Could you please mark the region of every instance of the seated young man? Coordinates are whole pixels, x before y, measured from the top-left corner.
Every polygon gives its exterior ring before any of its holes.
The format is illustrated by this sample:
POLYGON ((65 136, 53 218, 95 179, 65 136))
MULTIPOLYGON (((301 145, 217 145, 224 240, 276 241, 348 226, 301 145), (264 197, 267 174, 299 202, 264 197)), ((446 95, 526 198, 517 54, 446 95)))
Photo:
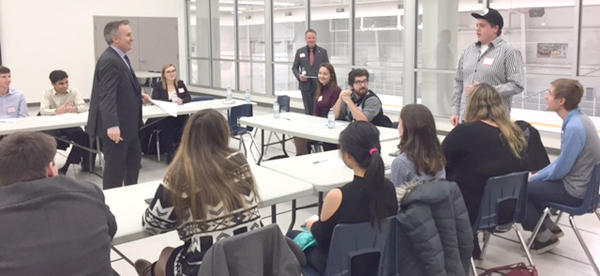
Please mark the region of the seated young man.
MULTIPOLYGON (((600 142, 595 125, 581 110, 578 106, 583 95, 583 87, 577 80, 559 79, 552 82, 548 93, 545 97, 547 101, 547 110, 555 111, 563 120, 561 140, 561 153, 555 161, 535 174, 530 174, 528 189, 528 197, 527 216, 522 224, 525 230, 533 231, 545 207, 544 202, 554 202, 575 207, 580 206, 585 195, 594 165, 600 162, 600 142)), ((541 227, 532 246, 531 252, 540 253, 547 251, 557 246, 559 242, 558 238, 564 235, 561 230, 548 217, 541 227)))
MULTIPOLYGON (((69 81, 67 73, 61 70, 55 70, 50 73, 49 77, 53 88, 43 91, 40 106, 40 114, 46 116, 70 113, 79 113, 88 111, 88 107, 84 101, 78 89, 69 86, 69 81)), ((63 167, 59 169, 59 174, 66 174, 70 164, 82 164, 82 171, 90 171, 89 152, 77 146, 73 146, 63 167)), ((74 142, 78 145, 88 147, 89 145, 89 135, 85 133, 81 127, 75 127, 71 128, 59 129, 46 131, 47 134, 57 137, 65 136, 69 140, 74 142)), ((70 145, 62 141, 57 141, 59 148, 65 150, 70 145)))
POLYGON ((10 87, 11 81, 11 73, 10 69, 4 66, 0 65, 0 119, 8 119, 15 118, 28 117, 29 115, 26 100, 24 94, 18 90, 10 87))
POLYGON ((349 74, 348 83, 351 87, 351 90, 345 90, 341 92, 337 101, 333 107, 336 119, 344 120, 349 122, 356 121, 366 121, 378 126, 391 127, 391 122, 389 118, 383 114, 382 105, 381 101, 374 92, 368 89, 369 73, 366 69, 359 68, 357 69, 352 69, 349 74))
POLYGON ((82 182, 63 176, 57 176, 57 170, 53 160, 56 152, 56 142, 50 135, 37 132, 18 132, 7 136, 0 143, 0 241, 0 275, 113 275, 110 260, 110 242, 116 231, 116 220, 105 204, 102 190, 90 182, 82 182))

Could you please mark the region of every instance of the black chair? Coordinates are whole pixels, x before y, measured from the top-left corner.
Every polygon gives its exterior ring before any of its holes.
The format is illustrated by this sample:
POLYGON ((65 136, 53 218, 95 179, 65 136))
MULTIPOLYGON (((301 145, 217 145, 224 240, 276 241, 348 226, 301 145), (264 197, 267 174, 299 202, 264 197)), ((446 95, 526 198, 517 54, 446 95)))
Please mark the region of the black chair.
MULTIPOLYGON (((243 137, 245 134, 249 136, 252 142, 251 142, 250 146, 255 145, 257 152, 260 152, 254 138, 251 134, 253 127, 245 126, 240 126, 239 119, 242 117, 253 117, 253 104, 244 104, 233 108, 232 106, 228 121, 231 131, 232 138, 240 141, 239 148, 244 147, 244 153, 247 157, 247 149, 243 137)), ((254 159, 254 155, 250 149, 250 151, 254 159)))
POLYGON ((484 245, 481 251, 481 255, 483 256, 487 247, 487 244, 492 234, 499 229, 508 229, 512 228, 516 233, 525 252, 530 265, 534 266, 529 250, 519 230, 513 223, 520 222, 525 214, 528 176, 528 172, 518 172, 500 176, 489 178, 486 184, 477 217, 472 226, 475 236, 479 230, 486 231, 484 235, 484 245))
POLYGON ((548 207, 544 211, 533 232, 529 242, 528 247, 531 246, 542 224, 549 212, 550 208, 554 208, 560 211, 560 212, 556 220, 557 223, 563 212, 569 213, 569 220, 575 234, 597 276, 600 276, 600 271, 584 241, 574 221, 574 216, 583 215, 587 213, 595 213, 600 221, 600 214, 597 209, 598 209, 600 200, 599 192, 600 180, 600 163, 594 166, 585 196, 581 206, 577 207, 573 207, 551 202, 547 203, 548 207))
POLYGON ((191 99, 192 102, 201 101, 205 101, 214 100, 214 97, 210 96, 196 96, 191 99))

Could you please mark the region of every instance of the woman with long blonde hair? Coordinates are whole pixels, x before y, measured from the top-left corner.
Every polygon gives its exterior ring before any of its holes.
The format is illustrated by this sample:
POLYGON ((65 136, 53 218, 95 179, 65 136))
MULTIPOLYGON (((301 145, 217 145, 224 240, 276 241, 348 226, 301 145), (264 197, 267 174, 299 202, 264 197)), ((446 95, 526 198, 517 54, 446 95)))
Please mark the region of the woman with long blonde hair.
POLYGON ((246 232, 260 227, 260 214, 258 208, 258 192, 250 168, 244 156, 239 152, 229 147, 229 127, 222 114, 213 109, 199 111, 193 115, 186 124, 180 146, 165 176, 143 218, 144 230, 150 233, 161 233, 176 229, 185 245, 175 248, 166 247, 161 253, 158 261, 153 264, 145 260, 138 260, 135 265, 139 275, 197 275, 203 256, 212 245, 223 238, 246 232))
POLYGON ((494 87, 484 82, 475 86, 468 96, 466 111, 466 122, 453 129, 443 141, 442 146, 447 161, 446 168, 446 176, 448 180, 455 181, 461 189, 469 214, 472 223, 474 222, 478 212, 487 178, 527 170, 528 162, 525 152, 526 141, 520 128, 511 122, 505 105, 500 95, 494 87))

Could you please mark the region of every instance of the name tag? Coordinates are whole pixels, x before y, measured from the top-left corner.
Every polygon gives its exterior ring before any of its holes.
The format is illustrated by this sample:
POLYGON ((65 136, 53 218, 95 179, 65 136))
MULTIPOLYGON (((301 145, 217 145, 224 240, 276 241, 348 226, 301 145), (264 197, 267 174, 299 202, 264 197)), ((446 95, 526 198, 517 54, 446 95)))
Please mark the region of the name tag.
POLYGON ((184 93, 185 92, 184 88, 178 88, 178 93, 184 93))
POLYGON ((488 57, 484 59, 483 64, 483 65, 487 65, 489 66, 493 65, 493 64, 495 60, 494 58, 490 58, 488 57))
POLYGON ((16 113, 17 111, 16 107, 8 107, 7 109, 7 113, 16 113))
POLYGON ((320 101, 318 102, 322 101, 323 97, 324 96, 320 96, 317 101, 320 101))
POLYGON ((302 58, 306 57, 306 54, 305 53, 301 53, 300 52, 299 57, 302 58))

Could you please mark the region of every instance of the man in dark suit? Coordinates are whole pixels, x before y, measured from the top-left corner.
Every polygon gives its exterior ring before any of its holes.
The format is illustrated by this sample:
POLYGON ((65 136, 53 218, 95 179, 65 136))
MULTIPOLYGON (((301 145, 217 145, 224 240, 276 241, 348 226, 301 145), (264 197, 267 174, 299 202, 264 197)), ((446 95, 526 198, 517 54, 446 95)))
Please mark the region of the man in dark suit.
POLYGON ((305 114, 312 115, 315 102, 315 95, 317 88, 317 78, 320 65, 325 62, 329 62, 327 50, 316 45, 316 30, 310 29, 305 32, 305 39, 307 44, 308 45, 297 50, 293 64, 292 70, 299 83, 299 89, 301 90, 305 114))
POLYGON ((142 123, 142 104, 148 102, 151 97, 141 93, 141 89, 126 53, 131 50, 134 39, 131 29, 127 20, 109 22, 104 29, 104 37, 109 46, 98 59, 95 70, 88 122, 87 131, 91 136, 100 138, 102 142, 102 149, 106 162, 103 179, 103 188, 108 189, 118 187, 137 183, 141 158, 141 147, 138 134, 138 130, 142 123))

